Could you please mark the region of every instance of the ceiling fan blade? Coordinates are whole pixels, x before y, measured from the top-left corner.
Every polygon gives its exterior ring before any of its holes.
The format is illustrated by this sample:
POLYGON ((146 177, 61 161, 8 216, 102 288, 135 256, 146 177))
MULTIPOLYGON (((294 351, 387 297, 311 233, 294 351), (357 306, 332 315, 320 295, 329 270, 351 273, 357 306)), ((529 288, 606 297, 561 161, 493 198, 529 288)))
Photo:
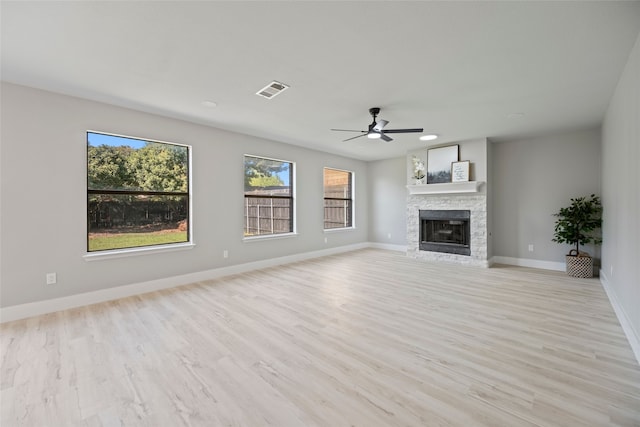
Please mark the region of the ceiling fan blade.
POLYGON ((394 141, 392 140, 394 139, 384 134, 389 133, 419 133, 423 132, 423 128, 416 128, 394 129, 384 130, 385 126, 390 122, 386 120, 376 118, 380 112, 380 107, 374 107, 369 109, 369 112, 373 119, 372 123, 368 125, 368 130, 336 129, 331 129, 331 131, 356 132, 362 133, 357 136, 343 140, 343 142, 349 141, 366 135, 367 136, 372 139, 381 139, 386 142, 394 141))
POLYGON ((377 120, 375 125, 372 130, 381 131, 389 122, 385 120, 380 119, 378 120, 377 120))
POLYGON ((353 132, 358 132, 365 133, 368 131, 357 130, 339 129, 329 129, 332 131, 336 131, 353 132))
POLYGON ((409 129, 390 129, 383 131, 386 133, 418 133, 423 132, 423 128, 411 128, 409 129))
POLYGON ((354 139, 362 137, 366 135, 366 133, 362 133, 364 134, 353 137, 343 140, 343 142, 349 141, 354 139))

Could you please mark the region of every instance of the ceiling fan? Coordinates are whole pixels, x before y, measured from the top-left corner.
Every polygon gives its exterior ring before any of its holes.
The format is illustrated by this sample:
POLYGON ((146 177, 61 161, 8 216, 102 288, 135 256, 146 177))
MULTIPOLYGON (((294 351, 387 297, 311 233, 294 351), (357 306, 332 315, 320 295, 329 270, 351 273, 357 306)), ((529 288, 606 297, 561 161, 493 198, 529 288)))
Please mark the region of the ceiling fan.
POLYGON ((388 121, 376 118, 380 111, 380 107, 374 107, 369 109, 369 113, 372 115, 373 119, 372 123, 368 125, 368 130, 331 129, 331 131, 358 132, 362 134, 357 136, 343 140, 343 142, 358 138, 366 135, 369 139, 381 139, 387 142, 394 140, 385 134, 390 133, 418 133, 423 132, 423 128, 397 129, 383 129, 388 123, 388 121))

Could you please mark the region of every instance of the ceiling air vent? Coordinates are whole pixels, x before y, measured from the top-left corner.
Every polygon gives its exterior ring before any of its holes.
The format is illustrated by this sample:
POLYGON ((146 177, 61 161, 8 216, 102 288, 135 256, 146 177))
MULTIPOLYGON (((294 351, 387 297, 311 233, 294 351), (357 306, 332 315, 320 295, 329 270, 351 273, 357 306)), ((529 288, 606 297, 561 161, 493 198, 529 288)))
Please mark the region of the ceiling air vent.
POLYGON ((256 93, 256 94, 265 98, 270 99, 274 97, 280 93, 290 87, 280 82, 274 81, 268 85, 256 93))

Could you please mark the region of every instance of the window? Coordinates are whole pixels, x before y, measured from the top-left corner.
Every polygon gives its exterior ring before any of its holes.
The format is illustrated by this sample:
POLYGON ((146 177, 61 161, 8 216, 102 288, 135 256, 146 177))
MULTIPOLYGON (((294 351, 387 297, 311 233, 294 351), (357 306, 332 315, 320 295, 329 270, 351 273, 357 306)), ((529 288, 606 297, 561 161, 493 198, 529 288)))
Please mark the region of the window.
POLYGON ((190 242, 189 199, 189 175, 190 147, 181 145, 92 132, 87 132, 87 225, 88 231, 87 248, 89 252, 190 242))
POLYGON ((244 160, 244 197, 245 201, 244 218, 244 237, 290 233, 294 232, 293 177, 294 164, 290 162, 245 155, 244 160))
POLYGON ((324 229, 345 228, 353 226, 353 203, 352 176, 351 172, 328 168, 324 168, 324 229))

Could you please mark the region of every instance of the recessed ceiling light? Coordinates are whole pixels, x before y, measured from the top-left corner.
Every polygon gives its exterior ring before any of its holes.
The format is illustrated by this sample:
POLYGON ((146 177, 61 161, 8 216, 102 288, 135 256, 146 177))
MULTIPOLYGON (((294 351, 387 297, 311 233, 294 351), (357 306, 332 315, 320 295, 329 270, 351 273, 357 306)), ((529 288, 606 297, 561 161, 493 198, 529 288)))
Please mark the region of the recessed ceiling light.
POLYGON ((213 101, 205 100, 206 101, 202 101, 202 105, 209 108, 213 108, 217 107, 217 103, 213 101))
POLYGON ((427 141, 434 140, 438 138, 438 135, 434 134, 428 134, 420 137, 419 139, 423 141, 427 141))
POLYGON ((511 113, 506 116, 510 119, 517 119, 521 118, 525 116, 525 114, 520 112, 516 112, 518 113, 511 113))

